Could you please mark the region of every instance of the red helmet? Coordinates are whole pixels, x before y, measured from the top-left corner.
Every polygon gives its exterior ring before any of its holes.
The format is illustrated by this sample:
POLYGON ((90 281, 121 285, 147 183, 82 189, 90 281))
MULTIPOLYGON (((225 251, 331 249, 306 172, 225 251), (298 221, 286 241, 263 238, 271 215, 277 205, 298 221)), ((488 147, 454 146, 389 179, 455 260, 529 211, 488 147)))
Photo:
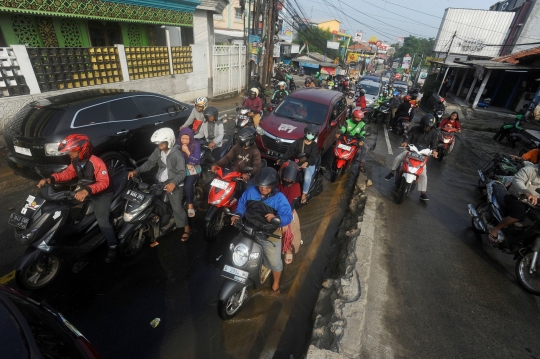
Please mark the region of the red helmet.
POLYGON ((440 103, 442 103, 446 100, 442 97, 440 97, 439 100, 440 103))
POLYGON ((410 96, 406 95, 403 97, 403 101, 408 102, 410 101, 410 96))
POLYGON ((68 136, 58 145, 58 151, 62 153, 71 152, 79 152, 79 160, 83 160, 89 158, 91 155, 91 149, 92 145, 89 139, 86 135, 78 134, 73 134, 68 136))
POLYGON ((352 116, 353 118, 362 120, 364 117, 364 112, 360 109, 356 109, 352 112, 352 116))

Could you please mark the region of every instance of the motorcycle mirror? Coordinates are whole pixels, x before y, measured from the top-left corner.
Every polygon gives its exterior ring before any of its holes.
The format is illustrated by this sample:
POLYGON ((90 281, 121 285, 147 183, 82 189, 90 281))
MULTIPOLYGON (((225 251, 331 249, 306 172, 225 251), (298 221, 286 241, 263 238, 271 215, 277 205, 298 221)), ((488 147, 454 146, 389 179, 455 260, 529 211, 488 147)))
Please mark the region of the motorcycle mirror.
POLYGON ((41 177, 45 179, 45 178, 42 174, 39 168, 37 167, 35 167, 35 170, 37 174, 41 176, 41 177))
POLYGON ((338 123, 336 120, 333 120, 332 122, 331 120, 330 127, 335 128, 333 127, 337 127, 338 123))
POLYGON ((274 217, 270 222, 272 225, 279 226, 281 225, 281 221, 280 218, 276 217, 274 217))
POLYGON ((226 215, 231 215, 232 213, 230 209, 226 207, 223 209, 226 215))
POLYGON ((251 173, 249 172, 253 171, 253 167, 246 166, 248 167, 244 167, 242 171, 242 173, 251 173))
POLYGON ((136 167, 137 165, 136 161, 134 159, 130 158, 129 157, 129 162, 134 166, 136 167))

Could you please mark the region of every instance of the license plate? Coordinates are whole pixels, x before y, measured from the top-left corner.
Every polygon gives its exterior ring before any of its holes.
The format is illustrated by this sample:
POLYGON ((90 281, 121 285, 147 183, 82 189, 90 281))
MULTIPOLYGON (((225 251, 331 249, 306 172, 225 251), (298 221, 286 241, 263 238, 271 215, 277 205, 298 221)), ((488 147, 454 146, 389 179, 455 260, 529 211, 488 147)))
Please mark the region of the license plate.
POLYGON ((351 150, 351 146, 346 145, 342 144, 340 144, 339 143, 338 148, 342 149, 346 151, 350 151, 351 150))
POLYGON ((280 154, 277 152, 269 150, 267 150, 267 154, 270 156, 276 157, 280 157, 280 154))
POLYGON ((136 204, 141 204, 143 201, 145 197, 145 195, 136 191, 132 190, 128 190, 124 196, 124 199, 129 200, 127 201, 138 203, 136 204))
POLYGON ((228 188, 229 184, 229 183, 218 179, 215 179, 211 182, 211 186, 213 186, 224 190, 228 188))
POLYGON ((16 153, 22 154, 28 156, 32 156, 31 152, 29 148, 20 147, 18 146, 14 146, 14 149, 16 153))
POLYGON ((244 284, 246 283, 249 273, 245 271, 226 265, 225 264, 222 274, 222 276, 238 282, 244 284))
POLYGON ((11 213, 10 218, 9 216, 8 224, 21 229, 26 229, 30 220, 30 218, 28 218, 22 215, 20 215, 16 213, 11 213))

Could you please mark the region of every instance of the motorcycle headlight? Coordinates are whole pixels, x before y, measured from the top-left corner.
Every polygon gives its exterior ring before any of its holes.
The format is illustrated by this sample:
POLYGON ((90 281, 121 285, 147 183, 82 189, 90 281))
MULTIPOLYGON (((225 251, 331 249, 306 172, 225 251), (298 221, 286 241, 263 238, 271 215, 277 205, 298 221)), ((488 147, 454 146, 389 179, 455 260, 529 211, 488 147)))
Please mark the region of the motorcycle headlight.
POLYGON ((415 174, 418 170, 420 168, 416 167, 413 167, 409 165, 408 171, 412 174, 415 174))
POLYGON ((218 199, 210 203, 210 204, 214 205, 218 205, 228 194, 232 191, 233 187, 234 186, 230 185, 229 186, 224 192, 222 196, 218 199))
POLYGON ((66 154, 58 151, 58 147, 60 143, 46 143, 44 146, 45 155, 48 156, 62 156, 66 154))
POLYGON ((38 230, 39 229, 35 228, 30 231, 21 235, 21 239, 26 241, 30 240, 34 237, 38 230))
POLYGON ((260 125, 256 128, 256 132, 260 135, 261 135, 261 136, 266 134, 266 132, 260 125))
MULTIPOLYGON (((130 222, 134 220, 139 214, 141 214, 144 209, 148 206, 149 200, 148 200, 144 202, 137 208, 132 210, 128 213, 129 212, 125 211, 123 217, 124 221, 129 223, 130 222)), ((127 206, 126 204, 126 208, 127 210, 127 206)))
POLYGON ((233 259, 233 263, 237 266, 244 266, 247 262, 249 259, 250 253, 248 247, 244 244, 242 243, 237 245, 234 249, 232 259, 233 259))

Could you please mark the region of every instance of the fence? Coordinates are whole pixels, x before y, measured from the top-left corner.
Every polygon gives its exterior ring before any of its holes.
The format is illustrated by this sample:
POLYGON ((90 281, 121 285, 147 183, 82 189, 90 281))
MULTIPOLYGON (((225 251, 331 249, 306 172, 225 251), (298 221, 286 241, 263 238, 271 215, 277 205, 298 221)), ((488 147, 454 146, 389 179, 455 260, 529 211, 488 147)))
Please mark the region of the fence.
POLYGON ((235 92, 240 92, 246 85, 246 60, 246 47, 241 45, 213 45, 213 92, 214 96, 235 92))
POLYGON ((0 47, 0 98, 4 97, 28 94, 30 93, 29 87, 28 87, 16 55, 12 48, 0 47))

